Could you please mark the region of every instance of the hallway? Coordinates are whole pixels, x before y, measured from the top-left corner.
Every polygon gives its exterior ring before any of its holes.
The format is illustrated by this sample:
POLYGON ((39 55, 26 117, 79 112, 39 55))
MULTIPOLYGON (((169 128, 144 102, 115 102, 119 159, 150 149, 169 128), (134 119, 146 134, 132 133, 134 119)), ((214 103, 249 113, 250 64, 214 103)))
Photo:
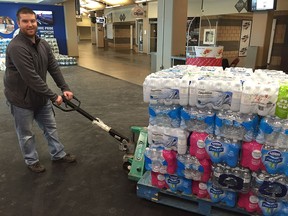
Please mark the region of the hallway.
POLYGON ((78 45, 79 52, 78 65, 85 68, 123 80, 142 86, 145 78, 150 72, 151 63, 150 62, 150 55, 140 53, 136 53, 131 50, 116 49, 110 48, 106 49, 102 48, 97 48, 96 45, 92 45, 90 41, 80 41, 78 45))

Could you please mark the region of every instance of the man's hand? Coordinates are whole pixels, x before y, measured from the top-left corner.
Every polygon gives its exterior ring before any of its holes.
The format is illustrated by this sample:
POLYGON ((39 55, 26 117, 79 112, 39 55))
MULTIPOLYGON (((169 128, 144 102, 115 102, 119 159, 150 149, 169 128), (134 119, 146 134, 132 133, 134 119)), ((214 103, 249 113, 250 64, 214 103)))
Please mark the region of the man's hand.
POLYGON ((62 96, 58 95, 58 96, 54 103, 59 106, 61 105, 63 101, 62 96))
POLYGON ((67 100, 69 100, 73 99, 73 93, 70 91, 64 91, 63 94, 67 100))
MULTIPOLYGON (((69 91, 64 91, 63 94, 66 99, 69 100, 73 99, 73 93, 69 91)), ((59 106, 62 104, 63 100, 62 96, 58 95, 58 96, 54 103, 58 105, 59 106)))

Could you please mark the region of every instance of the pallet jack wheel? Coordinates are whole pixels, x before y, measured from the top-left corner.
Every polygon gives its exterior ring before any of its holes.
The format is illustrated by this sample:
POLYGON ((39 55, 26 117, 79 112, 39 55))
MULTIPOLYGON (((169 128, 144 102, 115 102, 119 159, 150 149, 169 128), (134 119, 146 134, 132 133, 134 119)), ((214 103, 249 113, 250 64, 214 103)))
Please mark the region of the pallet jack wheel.
POLYGON ((132 164, 128 161, 127 161, 123 163, 123 169, 128 172, 130 171, 131 167, 132 164))

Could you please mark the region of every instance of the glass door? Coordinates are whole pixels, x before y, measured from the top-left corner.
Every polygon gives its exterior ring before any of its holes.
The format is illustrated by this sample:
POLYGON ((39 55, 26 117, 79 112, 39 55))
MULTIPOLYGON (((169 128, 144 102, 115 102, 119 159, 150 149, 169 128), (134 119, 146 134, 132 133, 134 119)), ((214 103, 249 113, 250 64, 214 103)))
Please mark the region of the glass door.
POLYGON ((157 52, 157 21, 153 21, 151 22, 150 20, 150 52, 157 52))
POLYGON ((138 20, 136 21, 137 25, 137 41, 136 39, 138 47, 138 52, 143 52, 143 20, 138 20))

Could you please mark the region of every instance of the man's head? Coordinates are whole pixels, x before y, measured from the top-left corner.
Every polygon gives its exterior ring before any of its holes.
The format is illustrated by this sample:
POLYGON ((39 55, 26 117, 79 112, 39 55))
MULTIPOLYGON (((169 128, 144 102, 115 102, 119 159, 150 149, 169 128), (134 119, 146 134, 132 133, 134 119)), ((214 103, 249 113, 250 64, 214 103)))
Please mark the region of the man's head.
POLYGON ((25 35, 29 37, 33 37, 36 35, 37 29, 37 24, 36 15, 34 11, 27 7, 21 7, 17 12, 17 23, 19 27, 21 32, 25 34, 25 35))

